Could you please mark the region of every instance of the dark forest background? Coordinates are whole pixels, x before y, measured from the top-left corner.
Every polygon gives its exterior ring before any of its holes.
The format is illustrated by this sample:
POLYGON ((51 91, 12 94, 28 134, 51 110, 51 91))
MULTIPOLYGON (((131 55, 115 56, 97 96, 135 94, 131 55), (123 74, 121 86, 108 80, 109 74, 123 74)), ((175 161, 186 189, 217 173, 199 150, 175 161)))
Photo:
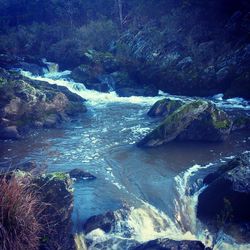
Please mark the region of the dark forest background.
MULTIPOLYGON (((46 58, 59 63, 61 69, 73 69, 78 66, 86 63, 86 52, 91 49, 103 53, 109 53, 118 60, 123 70, 129 73, 130 77, 138 83, 142 82, 157 85, 157 87, 170 92, 186 94, 202 92, 204 86, 208 89, 215 89, 211 92, 227 91, 228 96, 234 95, 234 91, 238 91, 239 83, 244 93, 248 87, 249 77, 249 65, 250 43, 250 3, 246 0, 212 0, 208 1, 192 0, 96 0, 0 0, 0 53, 23 57, 28 61, 34 61, 34 58, 46 58)), ((210 94, 209 90, 205 91, 204 95, 210 94)))

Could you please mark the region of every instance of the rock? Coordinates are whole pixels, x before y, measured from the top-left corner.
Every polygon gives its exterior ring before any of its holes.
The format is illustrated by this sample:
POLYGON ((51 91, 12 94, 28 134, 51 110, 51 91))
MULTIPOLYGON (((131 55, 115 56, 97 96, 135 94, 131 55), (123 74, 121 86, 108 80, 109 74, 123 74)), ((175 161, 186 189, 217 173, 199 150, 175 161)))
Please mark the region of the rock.
POLYGON ((219 229, 222 227, 226 228, 232 223, 242 223, 250 221, 250 212, 249 208, 250 204, 250 153, 245 153, 238 156, 222 166, 215 172, 209 175, 204 179, 204 183, 208 185, 204 191, 200 194, 198 198, 197 215, 200 220, 208 224, 212 224, 219 229), (208 206, 208 202, 214 205, 208 206))
POLYGON ((56 114, 49 114, 45 119, 43 125, 46 128, 52 128, 56 127, 61 120, 59 116, 56 114))
POLYGON ((152 117, 159 117, 157 116, 163 117, 171 114, 179 108, 184 104, 184 102, 180 100, 175 100, 164 98, 164 99, 157 101, 151 108, 148 112, 147 114, 152 117))
POLYGON ((13 65, 14 65, 19 62, 23 60, 22 58, 16 56, 4 54, 0 54, 0 67, 2 68, 9 69, 13 67, 13 65))
POLYGON ((22 70, 31 72, 34 75, 42 75, 44 73, 43 69, 44 68, 40 66, 33 63, 21 62, 20 62, 17 64, 12 66, 19 68, 23 69, 22 70))
POLYGON ((86 88, 100 92, 108 93, 110 91, 110 87, 108 83, 104 82, 99 82, 95 83, 86 83, 84 84, 86 88))
POLYGON ((111 231, 112 227, 115 222, 115 217, 114 212, 113 212, 110 211, 105 214, 97 215, 91 217, 84 223, 83 228, 84 233, 87 234, 94 230, 98 228, 102 229, 103 231, 107 233, 111 231))
POLYGON ((88 83, 95 83, 99 82, 99 81, 94 73, 94 70, 88 65, 80 65, 72 71, 71 75, 70 75, 73 80, 77 82, 85 84, 88 83))
POLYGON ((11 139, 16 140, 21 138, 21 137, 18 131, 16 126, 7 126, 9 127, 5 127, 1 129, 0 130, 0 139, 11 139))
POLYGON ((226 139, 230 132, 232 123, 229 118, 225 112, 219 109, 213 104, 207 101, 197 100, 188 103, 182 106, 164 120, 161 125, 160 125, 150 133, 143 138, 138 144, 138 146, 143 147, 151 147, 158 146, 171 141, 176 140, 206 141, 215 142, 222 141, 226 139))
POLYGON ((23 76, 16 72, 7 71, 0 68, 0 139, 19 139, 21 134, 23 134, 27 132, 29 128, 36 127, 54 127, 58 124, 64 121, 68 121, 72 117, 86 112, 86 108, 83 104, 84 100, 79 96, 71 92, 66 88, 40 81, 31 80, 23 76))
POLYGON ((87 65, 80 65, 72 71, 71 76, 72 79, 77 82, 83 83, 85 87, 89 89, 93 89, 100 92, 108 92, 110 89, 109 83, 102 78, 104 78, 102 72, 95 72, 95 69, 87 65))
POLYGON ((89 173, 84 171, 85 170, 79 169, 74 169, 69 172, 70 177, 75 179, 78 180, 91 180, 96 179, 96 177, 89 173))
POLYGON ((128 87, 120 88, 116 89, 116 93, 120 96, 123 97, 140 96, 150 97, 151 96, 157 96, 158 94, 158 90, 153 86, 145 86, 144 88, 142 87, 136 88, 138 87, 128 87))
POLYGON ((239 130, 249 130, 250 128, 250 113, 249 111, 241 110, 227 110, 227 114, 228 114, 233 123, 232 127, 232 131, 239 130))
POLYGON ((218 81, 222 81, 226 79, 228 77, 229 73, 229 67, 224 67, 222 68, 216 72, 216 76, 218 81))
POLYGON ((40 243, 39 249, 44 250, 58 249, 75 250, 75 244, 72 232, 73 226, 71 215, 73 210, 73 199, 72 182, 68 175, 63 173, 43 174, 33 175, 33 168, 36 163, 32 162, 28 162, 23 165, 27 165, 26 170, 32 170, 32 174, 30 171, 27 172, 20 169, 5 172, 4 175, 8 180, 15 176, 21 183, 23 182, 32 193, 32 196, 36 196, 40 203, 39 213, 36 218, 31 218, 38 220, 42 228, 39 235, 40 243))
POLYGON ((186 69, 187 68, 191 65, 192 65, 193 61, 191 57, 189 56, 182 59, 182 60, 178 62, 177 67, 178 68, 182 70, 186 69))
POLYGON ((157 239, 142 244, 139 246, 134 248, 133 250, 192 250, 203 250, 207 249, 202 242, 198 241, 190 241, 186 240, 180 241, 176 241, 168 239, 157 239))
POLYGON ((32 182, 37 189, 40 195, 41 200, 47 204, 48 204, 40 216, 45 227, 41 236, 41 245, 40 249, 48 250, 51 249, 58 249, 73 250, 75 249, 75 245, 72 233, 72 223, 71 216, 73 208, 73 194, 71 188, 71 184, 70 180, 67 175, 62 173, 58 174, 42 176, 34 178, 32 182))

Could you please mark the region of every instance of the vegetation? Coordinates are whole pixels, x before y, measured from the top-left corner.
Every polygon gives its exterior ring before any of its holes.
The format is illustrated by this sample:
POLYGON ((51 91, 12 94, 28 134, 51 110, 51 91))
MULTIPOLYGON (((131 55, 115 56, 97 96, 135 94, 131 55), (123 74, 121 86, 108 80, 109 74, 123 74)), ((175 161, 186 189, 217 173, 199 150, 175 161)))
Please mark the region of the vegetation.
POLYGON ((44 205, 39 198, 39 195, 30 189, 29 181, 24 182, 19 179, 15 177, 8 178, 5 176, 0 178, 0 190, 1 188, 0 197, 0 249, 5 250, 16 249, 14 250, 29 249, 38 249, 40 242, 40 234, 43 229, 40 216, 44 209, 44 205))

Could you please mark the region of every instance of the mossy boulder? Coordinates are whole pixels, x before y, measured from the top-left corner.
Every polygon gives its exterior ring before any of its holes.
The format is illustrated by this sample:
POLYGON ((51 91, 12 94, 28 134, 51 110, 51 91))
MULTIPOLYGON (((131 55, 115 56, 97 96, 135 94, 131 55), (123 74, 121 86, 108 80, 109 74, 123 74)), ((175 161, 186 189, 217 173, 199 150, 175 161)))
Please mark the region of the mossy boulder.
POLYGON ((151 147, 158 146, 171 141, 176 140, 185 140, 198 141, 217 142, 222 141, 226 139, 230 132, 232 123, 227 114, 223 111, 219 109, 213 104, 209 102, 201 100, 196 100, 183 105, 173 113, 165 118, 165 120, 155 129, 143 138, 138 144, 138 146, 145 147, 151 147))
POLYGON ((25 133, 30 127, 54 127, 64 121, 68 121, 72 117, 80 114, 86 112, 86 108, 83 103, 84 99, 77 95, 70 92, 66 87, 62 87, 50 84, 46 82, 31 80, 15 72, 7 71, 0 68, 0 139, 19 139, 21 135, 25 133))
POLYGON ((164 98, 164 99, 157 101, 151 108, 148 112, 147 114, 151 117, 161 117, 166 116, 171 114, 179 108, 184 104, 184 102, 180 100, 173 100, 168 98, 164 98))

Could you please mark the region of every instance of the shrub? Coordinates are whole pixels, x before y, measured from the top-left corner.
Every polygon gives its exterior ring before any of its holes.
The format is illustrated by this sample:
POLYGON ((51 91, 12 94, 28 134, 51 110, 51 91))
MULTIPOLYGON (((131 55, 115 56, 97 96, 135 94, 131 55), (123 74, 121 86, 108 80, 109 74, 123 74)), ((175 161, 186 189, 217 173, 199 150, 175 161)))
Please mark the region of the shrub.
POLYGON ((97 21, 93 21, 88 24, 89 25, 82 26, 79 30, 78 35, 79 39, 82 43, 82 47, 85 49, 93 49, 101 51, 105 51, 109 50, 112 43, 113 42, 118 38, 118 28, 116 24, 110 20, 99 20, 97 21))
POLYGON ((39 248, 40 234, 42 230, 42 225, 39 221, 39 217, 43 211, 42 204, 37 193, 31 191, 30 187, 29 182, 24 182, 19 179, 20 178, 12 177, 9 180, 6 176, 0 178, 0 191, 1 189, 0 198, 0 250, 8 250, 13 249, 17 250, 26 249, 34 249, 34 250, 39 248))

